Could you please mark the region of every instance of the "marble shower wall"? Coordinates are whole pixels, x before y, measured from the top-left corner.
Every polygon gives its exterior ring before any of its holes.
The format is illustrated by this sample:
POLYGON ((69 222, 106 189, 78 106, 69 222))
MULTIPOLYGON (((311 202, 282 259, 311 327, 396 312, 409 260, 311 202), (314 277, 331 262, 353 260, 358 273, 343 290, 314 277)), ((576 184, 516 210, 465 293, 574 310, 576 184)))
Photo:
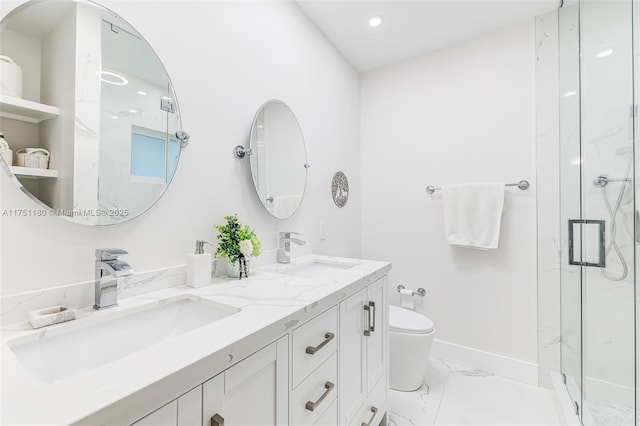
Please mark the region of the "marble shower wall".
POLYGON ((634 375, 634 248, 634 207, 633 186, 616 180, 630 177, 631 155, 633 144, 633 121, 630 113, 633 103, 632 1, 613 2, 580 2, 581 83, 580 100, 582 162, 582 209, 584 218, 606 220, 606 268, 587 268, 583 277, 582 291, 583 367, 583 394, 587 400, 603 398, 633 407, 635 402, 634 375), (604 187, 594 185, 593 180, 599 175, 607 176, 612 180, 604 187), (616 211, 616 205, 620 206, 614 219, 609 209, 616 211))
POLYGON ((556 11, 536 18, 536 110, 537 202, 538 292, 538 363, 539 385, 552 388, 549 372, 560 372, 560 272, 559 185, 559 156, 558 145, 559 141, 558 104, 558 15, 556 11))
POLYGON ((558 35, 558 13, 552 13, 536 18, 536 105, 538 208, 538 342, 539 380, 541 385, 550 386, 549 373, 562 369, 576 380, 576 386, 582 386, 589 404, 604 397, 629 405, 633 405, 633 341, 633 269, 634 243, 633 194, 619 183, 612 182, 603 189, 594 185, 592 180, 599 175, 624 178, 630 157, 620 149, 632 146, 629 112, 632 101, 630 1, 604 5, 608 2, 592 2, 580 7, 581 26, 577 27, 577 11, 563 10, 564 18, 558 35), (627 276, 622 279, 622 262, 613 248, 608 252, 606 273, 600 268, 586 268, 581 282, 581 272, 578 266, 567 266, 567 250, 566 219, 579 217, 582 208, 583 218, 605 220, 607 225, 607 240, 612 242, 611 219, 606 207, 605 196, 613 209, 619 196, 622 203, 616 217, 616 240, 629 268, 627 276), (598 56, 606 43, 614 48, 615 54, 598 56), (582 63, 578 64, 578 47, 582 54, 582 63), (578 40, 578 27, 583 32, 578 40), (558 45, 562 53, 558 60, 558 45))

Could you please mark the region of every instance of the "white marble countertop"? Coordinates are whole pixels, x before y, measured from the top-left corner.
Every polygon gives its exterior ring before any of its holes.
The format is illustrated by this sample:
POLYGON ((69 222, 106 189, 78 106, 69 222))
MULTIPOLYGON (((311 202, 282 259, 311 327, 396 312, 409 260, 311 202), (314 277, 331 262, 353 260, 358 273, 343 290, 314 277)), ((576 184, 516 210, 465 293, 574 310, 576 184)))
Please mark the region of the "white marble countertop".
POLYGON ((255 269, 247 280, 215 279, 213 284, 196 289, 184 285, 121 299, 118 307, 96 312, 91 308, 80 310, 77 320, 34 330, 25 322, 1 328, 0 423, 8 425, 31 424, 45 425, 64 424, 122 424, 135 422, 146 410, 159 407, 217 374, 353 293, 388 273, 392 265, 384 262, 312 255, 293 260, 292 266, 315 260, 338 263, 353 262, 356 266, 333 273, 328 277, 309 279, 275 273, 281 265, 272 265, 255 269), (42 338, 48 333, 62 332, 69 327, 80 327, 108 316, 120 317, 144 306, 158 305, 185 295, 238 308, 240 312, 96 368, 53 383, 46 383, 35 377, 24 368, 9 347, 12 340, 37 335, 42 338))

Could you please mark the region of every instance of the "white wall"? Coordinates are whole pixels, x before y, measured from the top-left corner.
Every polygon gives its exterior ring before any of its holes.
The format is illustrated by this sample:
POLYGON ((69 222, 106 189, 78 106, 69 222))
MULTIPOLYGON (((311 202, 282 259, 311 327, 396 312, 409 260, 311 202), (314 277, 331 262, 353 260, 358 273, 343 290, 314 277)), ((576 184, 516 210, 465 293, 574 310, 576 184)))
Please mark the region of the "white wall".
MULTIPOLYGON (((215 240, 214 224, 223 223, 223 216, 237 212, 242 222, 252 225, 263 240, 265 249, 277 247, 277 230, 295 230, 311 241, 317 253, 360 257, 360 219, 359 76, 292 2, 196 2, 116 1, 102 2, 131 23, 153 46, 170 74, 180 103, 184 127, 191 135, 191 143, 182 156, 173 183, 163 198, 143 216, 121 225, 95 228, 66 222, 58 218, 0 217, 0 290, 3 295, 93 279, 94 248, 110 246, 123 248, 131 252, 127 259, 136 270, 141 271, 185 263, 185 253, 193 251, 195 239, 215 240), (306 196, 298 213, 288 220, 275 220, 264 209, 255 195, 247 161, 236 160, 231 153, 236 144, 247 144, 251 123, 255 113, 266 99, 282 98, 297 115, 307 144, 310 169, 306 196), (331 200, 331 178, 336 170, 344 170, 354 190, 346 207, 338 210, 331 200), (320 221, 326 224, 327 240, 319 240, 320 221)), ((2 209, 38 208, 2 173, 0 183, 2 209)), ((3 1, 2 15, 8 13, 16 3, 3 1)))
MULTIPOLYGON (((499 360, 524 370, 511 375, 533 382, 537 381, 536 268, 536 200, 534 106, 534 24, 531 20, 458 45, 364 74, 361 85, 362 173, 362 257, 393 261, 392 290, 401 283, 410 288, 424 287, 428 293, 419 309, 433 320, 437 330, 435 354, 474 354, 499 360), (499 250, 484 251, 448 246, 444 238, 441 192, 426 195, 425 186, 473 182, 516 182, 528 179, 533 186, 525 193, 514 187, 506 190, 499 250)), ((392 291, 392 302, 397 301, 397 293, 392 291)))

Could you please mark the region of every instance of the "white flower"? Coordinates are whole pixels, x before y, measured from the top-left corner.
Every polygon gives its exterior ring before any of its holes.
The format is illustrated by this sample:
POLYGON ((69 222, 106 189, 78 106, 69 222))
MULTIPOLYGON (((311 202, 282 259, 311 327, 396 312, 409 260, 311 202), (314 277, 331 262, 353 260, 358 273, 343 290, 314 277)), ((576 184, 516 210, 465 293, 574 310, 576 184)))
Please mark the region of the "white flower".
POLYGON ((251 241, 249 240, 241 240, 239 244, 239 248, 241 253, 246 257, 250 257, 253 251, 253 245, 251 241))

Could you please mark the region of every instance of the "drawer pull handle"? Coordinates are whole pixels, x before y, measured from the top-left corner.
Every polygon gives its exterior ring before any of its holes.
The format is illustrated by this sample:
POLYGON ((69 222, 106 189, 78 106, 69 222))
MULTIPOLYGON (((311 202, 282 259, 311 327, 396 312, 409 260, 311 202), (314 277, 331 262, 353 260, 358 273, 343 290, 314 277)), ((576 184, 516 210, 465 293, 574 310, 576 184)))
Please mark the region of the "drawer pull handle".
POLYGON ((372 406, 371 410, 372 414, 371 418, 370 418, 369 422, 365 423, 364 422, 360 425, 363 426, 370 426, 374 419, 376 415, 378 410, 376 407, 372 406))
POLYGON ((329 381, 327 381, 324 386, 326 390, 316 402, 308 401, 305 406, 306 409, 313 412, 318 406, 326 397, 331 391, 334 387, 333 383, 329 381))
POLYGON ((370 331, 373 332, 375 331, 376 318, 376 314, 375 303, 372 301, 370 301, 369 304, 373 313, 372 316, 372 322, 370 327, 370 331))
POLYGON ((332 340, 335 338, 334 334, 330 332, 328 332, 324 334, 325 340, 317 346, 316 347, 310 346, 307 347, 305 352, 308 354, 313 355, 321 349, 332 340))
POLYGON ((368 315, 367 322, 367 327, 364 331, 364 336, 370 336, 372 332, 375 332, 375 302, 371 301, 367 304, 363 306, 368 315))
POLYGON ((211 426, 224 426, 225 421, 223 417, 218 414, 215 414, 215 415, 211 417, 211 426))

